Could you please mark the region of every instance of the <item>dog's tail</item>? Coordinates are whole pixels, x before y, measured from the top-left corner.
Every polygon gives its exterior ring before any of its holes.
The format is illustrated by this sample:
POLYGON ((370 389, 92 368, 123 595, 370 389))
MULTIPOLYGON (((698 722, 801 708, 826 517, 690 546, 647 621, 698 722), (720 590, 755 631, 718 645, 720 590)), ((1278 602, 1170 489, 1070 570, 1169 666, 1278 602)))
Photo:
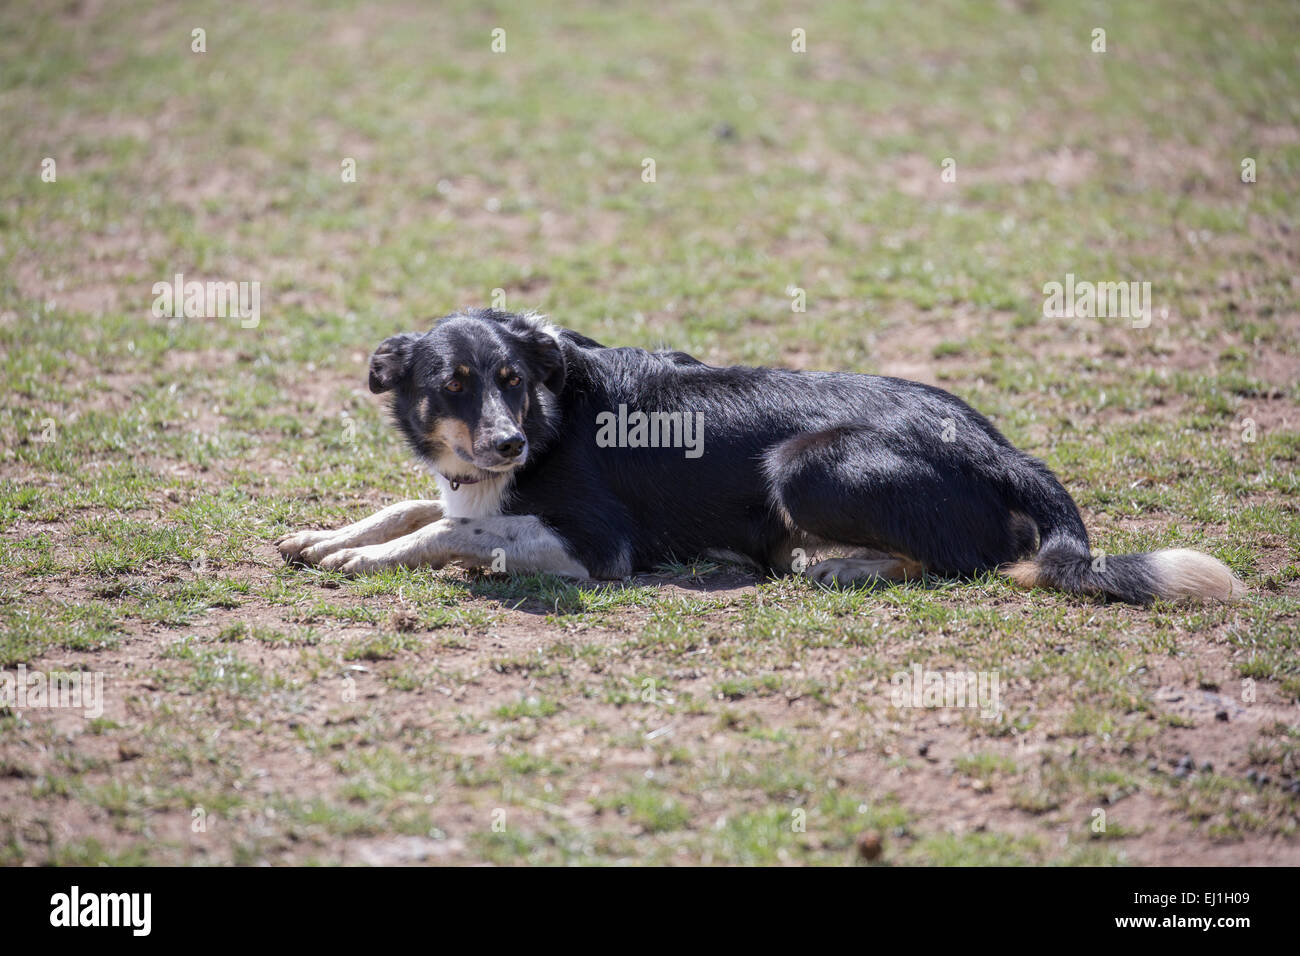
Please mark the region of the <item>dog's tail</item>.
POLYGON ((1026 456, 1025 467, 1015 468, 1010 476, 1015 506, 1029 516, 1038 528, 1040 544, 1035 556, 1003 567, 1001 571, 1019 585, 1027 587, 1049 587, 1080 594, 1103 596, 1143 605, 1157 598, 1172 600, 1188 598, 1231 600, 1245 595, 1245 586, 1222 562, 1205 553, 1184 548, 1122 555, 1092 554, 1082 519, 1067 491, 1044 464, 1026 456))

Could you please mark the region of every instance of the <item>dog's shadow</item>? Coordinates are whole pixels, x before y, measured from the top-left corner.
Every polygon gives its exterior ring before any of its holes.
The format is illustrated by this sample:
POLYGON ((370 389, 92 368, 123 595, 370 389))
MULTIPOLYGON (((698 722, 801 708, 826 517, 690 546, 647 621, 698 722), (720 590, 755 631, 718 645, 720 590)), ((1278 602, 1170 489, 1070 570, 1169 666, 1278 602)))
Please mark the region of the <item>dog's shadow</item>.
POLYGON ((741 570, 727 569, 720 571, 683 575, 667 571, 637 574, 625 579, 577 581, 548 574, 523 574, 505 575, 470 570, 466 586, 471 595, 496 602, 514 609, 539 616, 572 615, 632 605, 652 597, 666 586, 681 590, 700 593, 727 591, 757 585, 765 579, 761 574, 741 570))
MULTIPOLYGON (((653 572, 636 574, 626 579, 605 581, 577 581, 548 574, 495 574, 484 571, 470 571, 466 587, 471 595, 498 603, 523 612, 540 616, 575 615, 639 603, 642 597, 659 597, 666 589, 706 594, 740 590, 784 578, 734 565, 664 566, 653 572)), ((944 580, 928 576, 899 583, 877 579, 846 586, 811 585, 818 591, 875 592, 897 587, 932 591, 944 585, 944 580)))

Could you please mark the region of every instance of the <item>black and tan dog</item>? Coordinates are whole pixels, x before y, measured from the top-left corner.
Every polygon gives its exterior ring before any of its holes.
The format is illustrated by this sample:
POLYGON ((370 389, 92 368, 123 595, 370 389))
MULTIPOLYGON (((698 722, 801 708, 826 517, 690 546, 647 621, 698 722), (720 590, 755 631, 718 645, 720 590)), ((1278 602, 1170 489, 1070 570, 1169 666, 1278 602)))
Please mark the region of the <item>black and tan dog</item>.
POLYGON ((957 398, 932 386, 880 376, 705 365, 683 353, 608 347, 532 316, 475 310, 441 319, 430 332, 395 335, 381 344, 370 361, 369 388, 391 394, 393 419, 413 450, 434 472, 441 499, 401 502, 337 531, 300 531, 277 542, 285 558, 351 574, 395 566, 465 565, 584 578, 616 579, 671 561, 707 556, 740 560, 772 573, 802 572, 824 585, 999 570, 1018 583, 1142 603, 1158 598, 1234 598, 1245 588, 1219 560, 1190 549, 1094 557, 1076 504, 1044 464, 1014 448, 984 417, 957 398), (826 548, 871 554, 811 561, 809 557, 826 548))

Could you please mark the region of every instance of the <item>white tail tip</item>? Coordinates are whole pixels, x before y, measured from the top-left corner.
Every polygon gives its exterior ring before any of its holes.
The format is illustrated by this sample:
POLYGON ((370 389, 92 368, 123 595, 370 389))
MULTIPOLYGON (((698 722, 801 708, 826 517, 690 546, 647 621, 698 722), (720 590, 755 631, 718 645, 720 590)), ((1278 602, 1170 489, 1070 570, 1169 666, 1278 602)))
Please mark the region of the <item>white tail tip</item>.
POLYGON ((1208 554, 1189 549, 1171 549, 1152 552, 1149 557, 1157 582, 1158 597, 1171 600, 1189 597, 1229 601, 1242 598, 1248 593, 1244 583, 1234 575, 1226 565, 1208 554))

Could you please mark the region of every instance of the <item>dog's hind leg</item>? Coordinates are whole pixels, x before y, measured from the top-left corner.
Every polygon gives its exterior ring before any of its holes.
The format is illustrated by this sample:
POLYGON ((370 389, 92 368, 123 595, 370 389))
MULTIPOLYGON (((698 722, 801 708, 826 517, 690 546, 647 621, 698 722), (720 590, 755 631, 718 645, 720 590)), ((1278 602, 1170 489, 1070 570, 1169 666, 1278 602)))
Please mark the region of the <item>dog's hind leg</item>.
POLYGON ((925 569, 918 563, 907 558, 900 557, 881 559, 841 558, 833 557, 824 559, 805 568, 802 573, 811 580, 822 585, 844 587, 862 584, 907 581, 921 578, 925 569))
POLYGON ((441 518, 444 513, 444 505, 438 500, 408 500, 389 506, 362 520, 339 529, 329 530, 306 530, 284 536, 275 543, 284 559, 315 565, 334 552, 347 548, 355 548, 387 542, 404 536, 441 518))
POLYGON ((1013 516, 995 489, 971 469, 962 449, 950 448, 936 436, 930 442, 922 431, 883 433, 869 425, 854 425, 798 435, 769 450, 764 462, 774 507, 793 535, 810 535, 831 545, 875 550, 889 557, 882 561, 844 558, 826 560, 806 572, 816 581, 844 584, 875 578, 890 580, 918 577, 924 570, 945 575, 967 575, 995 567, 1024 553, 1013 516))

